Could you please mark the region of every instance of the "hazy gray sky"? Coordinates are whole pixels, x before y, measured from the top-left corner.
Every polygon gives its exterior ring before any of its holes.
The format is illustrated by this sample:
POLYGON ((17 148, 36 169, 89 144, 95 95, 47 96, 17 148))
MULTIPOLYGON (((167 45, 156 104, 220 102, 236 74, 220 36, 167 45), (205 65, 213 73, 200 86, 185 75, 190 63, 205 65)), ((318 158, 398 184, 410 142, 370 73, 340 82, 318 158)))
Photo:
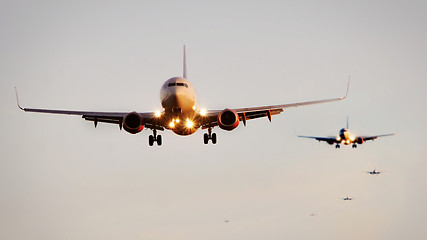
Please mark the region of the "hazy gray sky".
POLYGON ((0 239, 140 239, 149 240, 196 239, 389 239, 426 239, 427 166, 426 141, 427 1, 417 1, 228 1, 1 1, 0 12, 1 145, 0 168, 0 239), (198 92, 200 105, 212 109, 269 105, 343 96, 349 74, 352 78, 349 97, 343 102, 289 109, 269 123, 267 119, 253 120, 229 133, 216 128, 218 145, 203 145, 203 130, 185 138, 165 131, 163 147, 148 147, 149 130, 133 136, 113 125, 99 124, 97 129, 79 117, 24 113, 16 107, 13 87, 18 86, 22 106, 31 107, 102 111, 152 111, 160 108, 159 95, 160 85, 170 77, 182 75, 182 44, 187 44, 188 76, 198 92), (297 138, 296 134, 330 136, 345 126, 346 116, 350 118, 350 129, 357 134, 378 134, 398 131, 398 135, 363 144, 356 149, 343 146, 340 150, 323 143, 297 138), (371 176, 363 172, 375 168, 386 171, 379 176, 371 176), (347 195, 356 199, 350 202, 339 199, 347 195))

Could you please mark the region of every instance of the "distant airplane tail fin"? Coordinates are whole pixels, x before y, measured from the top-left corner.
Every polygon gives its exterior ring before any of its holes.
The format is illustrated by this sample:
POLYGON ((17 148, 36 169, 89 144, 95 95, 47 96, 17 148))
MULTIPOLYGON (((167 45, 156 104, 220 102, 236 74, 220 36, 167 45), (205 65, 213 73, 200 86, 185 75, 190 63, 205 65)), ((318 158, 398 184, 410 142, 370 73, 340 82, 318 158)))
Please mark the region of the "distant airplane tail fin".
POLYGON ((346 129, 349 129, 349 120, 347 115, 346 129))

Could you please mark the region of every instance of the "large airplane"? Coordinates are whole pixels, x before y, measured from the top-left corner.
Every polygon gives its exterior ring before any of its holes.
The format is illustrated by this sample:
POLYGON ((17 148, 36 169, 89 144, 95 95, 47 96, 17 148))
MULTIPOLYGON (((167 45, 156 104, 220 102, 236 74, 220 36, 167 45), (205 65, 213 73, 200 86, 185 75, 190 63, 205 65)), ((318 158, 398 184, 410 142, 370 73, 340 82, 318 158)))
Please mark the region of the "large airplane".
POLYGON ((336 143, 335 148, 340 148, 340 144, 348 145, 352 144, 352 148, 357 148, 357 144, 361 144, 369 140, 374 140, 380 137, 395 135, 394 133, 390 134, 377 135, 371 136, 356 136, 351 133, 348 129, 348 117, 347 119, 347 124, 346 128, 342 128, 339 132, 338 136, 336 137, 326 137, 304 136, 298 136, 298 137, 314 139, 320 141, 318 142, 324 141, 331 145, 336 143))
POLYGON ((122 128, 129 133, 134 134, 141 132, 144 128, 153 130, 153 134, 149 136, 149 145, 152 146, 156 142, 158 146, 162 145, 162 137, 156 131, 172 130, 175 134, 183 136, 190 135, 201 129, 209 131, 204 134, 204 143, 207 145, 210 139, 214 145, 217 141, 216 133, 212 133, 212 129, 217 126, 224 130, 230 131, 238 127, 240 120, 246 126, 247 119, 248 120, 266 117, 271 121, 271 117, 281 113, 286 108, 317 104, 338 101, 345 99, 348 93, 348 85, 346 95, 343 97, 312 101, 258 107, 238 108, 233 109, 229 108, 221 110, 206 110, 199 107, 195 90, 191 83, 187 80, 186 57, 186 51, 184 45, 183 62, 183 77, 175 77, 171 78, 164 83, 160 90, 160 99, 163 110, 154 112, 101 112, 60 110, 28 108, 21 107, 16 89, 15 88, 18 107, 25 112, 30 112, 71 115, 78 115, 89 121, 93 121, 95 128, 99 122, 106 123, 117 124, 121 130, 122 128))

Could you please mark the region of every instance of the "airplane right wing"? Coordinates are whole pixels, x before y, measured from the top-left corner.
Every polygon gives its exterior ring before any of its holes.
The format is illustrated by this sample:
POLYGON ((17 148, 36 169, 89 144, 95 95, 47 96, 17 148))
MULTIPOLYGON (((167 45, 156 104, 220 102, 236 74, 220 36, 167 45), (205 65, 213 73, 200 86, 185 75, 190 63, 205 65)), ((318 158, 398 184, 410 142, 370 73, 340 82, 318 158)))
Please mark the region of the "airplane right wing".
POLYGON ((339 143, 336 139, 335 137, 322 137, 306 136, 299 136, 297 137, 305 138, 309 138, 314 139, 320 141, 318 142, 324 141, 330 144, 337 143, 339 143))
MULTIPOLYGON (((95 128, 99 122, 114 124, 118 124, 120 129, 122 128, 123 120, 126 115, 132 112, 109 112, 87 111, 61 110, 55 109, 24 108, 20 105, 16 88, 15 89, 18 108, 26 112, 44 113, 51 114, 74 115, 80 116, 84 119, 88 121, 94 121, 95 128)), ((152 129, 164 130, 163 126, 158 124, 157 125, 158 121, 155 117, 155 112, 138 112, 139 115, 142 119, 143 124, 144 122, 144 127, 152 129)))

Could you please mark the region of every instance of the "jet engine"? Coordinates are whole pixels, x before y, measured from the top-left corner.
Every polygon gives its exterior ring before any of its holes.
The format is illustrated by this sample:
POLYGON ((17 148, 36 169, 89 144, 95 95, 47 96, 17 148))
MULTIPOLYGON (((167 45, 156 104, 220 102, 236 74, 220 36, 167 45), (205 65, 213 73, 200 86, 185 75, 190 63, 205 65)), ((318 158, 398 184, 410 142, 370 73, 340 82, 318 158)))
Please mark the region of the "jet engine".
POLYGON ((217 118, 218 124, 221 129, 230 131, 236 128, 239 124, 239 116, 234 110, 228 109, 223 109, 225 110, 221 111, 217 118))
POLYGON ((356 142, 359 144, 361 144, 365 142, 364 139, 359 137, 359 138, 356 139, 356 142))
POLYGON ((332 140, 327 140, 327 143, 330 145, 334 144, 334 141, 332 140))
POLYGON ((123 128, 128 132, 132 134, 134 134, 138 133, 142 131, 144 126, 144 122, 142 116, 136 112, 131 112, 127 114, 126 114, 123 119, 123 128))

